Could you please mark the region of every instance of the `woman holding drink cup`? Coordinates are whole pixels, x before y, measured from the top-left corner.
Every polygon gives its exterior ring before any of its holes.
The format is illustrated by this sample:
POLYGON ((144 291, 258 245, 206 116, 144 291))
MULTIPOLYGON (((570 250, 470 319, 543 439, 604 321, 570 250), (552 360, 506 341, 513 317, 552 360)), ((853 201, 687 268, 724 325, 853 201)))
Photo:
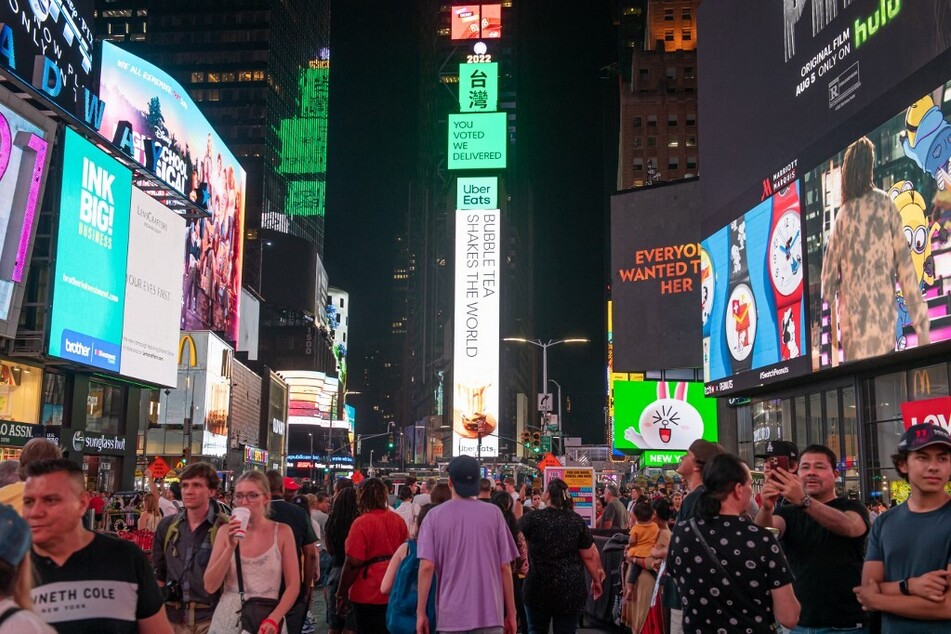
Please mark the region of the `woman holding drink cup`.
POLYGON ((237 634, 245 632, 240 623, 241 599, 239 593, 236 566, 236 547, 240 544, 242 575, 245 600, 259 598, 279 600, 274 609, 261 623, 260 628, 251 634, 276 634, 287 631, 282 619, 296 600, 300 586, 300 576, 294 538, 289 526, 268 519, 270 496, 269 484, 263 473, 256 471, 244 472, 236 481, 234 498, 235 506, 227 529, 218 532, 204 580, 206 589, 212 593, 223 587, 223 592, 214 613, 210 631, 223 634, 237 634), (281 593, 282 577, 285 590, 281 593))

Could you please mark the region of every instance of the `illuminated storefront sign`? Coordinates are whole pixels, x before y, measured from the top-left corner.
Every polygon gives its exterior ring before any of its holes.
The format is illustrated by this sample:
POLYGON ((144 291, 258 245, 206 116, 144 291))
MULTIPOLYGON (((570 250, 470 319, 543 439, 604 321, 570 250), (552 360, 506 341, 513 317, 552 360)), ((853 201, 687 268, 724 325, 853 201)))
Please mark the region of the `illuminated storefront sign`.
POLYGON ((449 170, 505 169, 507 154, 507 114, 503 112, 491 113, 465 113, 449 115, 448 151, 449 155, 448 166, 449 170))
POLYGON ((269 455, 267 450, 250 446, 245 446, 245 462, 263 464, 267 464, 269 455))

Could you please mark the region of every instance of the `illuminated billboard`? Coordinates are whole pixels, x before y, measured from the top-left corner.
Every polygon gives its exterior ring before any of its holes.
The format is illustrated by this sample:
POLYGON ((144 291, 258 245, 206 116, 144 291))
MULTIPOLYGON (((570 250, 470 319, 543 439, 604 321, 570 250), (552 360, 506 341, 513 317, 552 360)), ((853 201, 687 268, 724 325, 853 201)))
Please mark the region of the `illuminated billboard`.
POLYGON ((650 451, 654 460, 669 464, 661 456, 661 452, 685 452, 693 441, 702 439, 714 442, 718 441, 717 422, 717 399, 705 397, 703 383, 680 382, 629 381, 613 381, 614 432, 613 437, 613 449, 629 454, 650 451))
POLYGON ((14 337, 16 333, 37 223, 51 154, 49 143, 55 132, 55 125, 4 89, 0 89, 0 150, 0 337, 14 337))
POLYGON ((701 242, 700 267, 704 368, 708 394, 716 394, 753 387, 798 375, 808 370, 804 289, 805 270, 799 182, 795 182, 767 199, 701 242))
POLYGON ((317 371, 296 371, 287 370, 276 372, 288 385, 288 423, 315 425, 326 427, 332 426, 332 421, 337 418, 335 410, 339 396, 339 379, 317 371))
POLYGON ((181 244, 185 229, 185 220, 137 188, 132 188, 131 205, 120 374, 162 385, 172 386, 176 385, 177 369, 176 355, 179 341, 179 320, 182 298, 181 274, 177 267, 168 264, 178 262, 181 252, 181 244))
POLYGON ((498 186, 499 182, 497 177, 458 177, 457 182, 457 210, 482 209, 495 209, 499 207, 498 202, 499 197, 498 186))
POLYGON ((453 434, 452 455, 498 456, 499 400, 499 384, 500 254, 500 210, 462 210, 456 212, 455 243, 454 330, 453 357, 453 434))
POLYGON ((63 170, 49 345, 49 355, 116 372, 120 370, 125 299, 127 282, 126 276, 132 176, 129 170, 68 128, 65 132, 63 170))
POLYGON ((809 294, 813 349, 812 362, 815 370, 951 339, 951 307, 947 298, 951 272, 951 81, 926 94, 907 94, 905 108, 804 175, 806 230, 808 238, 809 294), (859 180, 869 182, 877 189, 863 192, 848 184, 859 180), (871 151, 876 157, 866 173, 862 171, 871 151))
POLYGON ((507 149, 507 114, 503 112, 471 113, 449 114, 448 154, 448 170, 504 169, 506 165, 507 149))
POLYGON ((498 108, 498 63, 467 63, 459 65, 459 100, 460 112, 495 112, 498 108))
POLYGON ((501 4, 467 4, 451 6, 451 40, 484 39, 496 39, 501 37, 501 4))
POLYGON ((104 105, 97 100, 93 63, 94 26, 93 19, 95 3, 91 0, 32 0, 28 1, 0 3, 0 66, 16 75, 73 116, 84 121, 95 130, 104 105))
POLYGON ((246 181, 245 171, 180 84, 158 67, 108 42, 103 42, 100 92, 107 105, 99 132, 117 147, 174 189, 210 213, 210 218, 190 220, 184 256, 182 329, 223 331, 230 341, 237 341, 243 251, 246 181))

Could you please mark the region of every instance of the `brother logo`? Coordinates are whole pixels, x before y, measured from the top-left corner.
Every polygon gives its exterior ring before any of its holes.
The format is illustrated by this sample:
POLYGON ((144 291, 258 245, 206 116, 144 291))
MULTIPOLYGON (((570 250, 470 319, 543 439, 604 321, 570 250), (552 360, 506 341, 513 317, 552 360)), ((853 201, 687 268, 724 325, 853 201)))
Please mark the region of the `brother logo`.
POLYGON ((80 342, 75 342, 65 339, 64 348, 66 352, 88 358, 90 356, 91 348, 92 347, 84 345, 80 342))

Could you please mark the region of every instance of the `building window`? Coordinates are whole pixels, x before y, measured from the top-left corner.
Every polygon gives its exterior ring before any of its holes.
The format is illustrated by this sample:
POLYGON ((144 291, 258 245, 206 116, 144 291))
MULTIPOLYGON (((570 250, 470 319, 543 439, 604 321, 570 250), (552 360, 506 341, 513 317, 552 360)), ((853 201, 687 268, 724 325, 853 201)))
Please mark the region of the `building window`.
POLYGON ((667 123, 668 127, 677 127, 678 125, 678 116, 675 114, 672 114, 668 115, 667 123))
POLYGON ((679 147, 679 141, 678 137, 674 136, 670 136, 668 140, 667 147, 670 148, 675 148, 679 147))
POLYGON ((641 148, 643 144, 643 140, 642 137, 638 136, 639 137, 634 137, 633 142, 633 146, 636 150, 637 149, 641 148))
POLYGON ((691 66, 689 67, 684 67, 683 76, 684 74, 684 79, 692 79, 690 80, 696 79, 695 68, 691 66))
POLYGON ((649 148, 653 148, 657 146, 657 140, 655 136, 648 136, 647 139, 647 147, 649 148))
POLYGON ((634 160, 633 158, 633 169, 636 173, 637 172, 643 171, 643 159, 639 158, 635 158, 634 160))
POLYGON ((639 71, 639 79, 641 82, 645 82, 649 80, 649 72, 647 68, 640 68, 639 71))
POLYGON ((682 16, 681 20, 688 21, 692 19, 691 12, 691 8, 689 7, 683 7, 682 10, 682 16))
POLYGON ((664 21, 673 21, 674 19, 674 9, 672 8, 665 8, 664 11, 664 21))
POLYGON ((209 72, 207 75, 207 81, 213 83, 217 83, 221 81, 221 77, 220 73, 214 72, 209 72))
POLYGON ((693 156, 688 156, 686 162, 686 168, 691 170, 696 169, 697 165, 697 157, 693 156))
POLYGON ((694 113, 690 113, 686 115, 686 125, 689 126, 695 126, 696 124, 696 114, 694 113))
POLYGON ((649 127, 656 128, 657 126, 657 115, 648 115, 647 120, 647 126, 649 127))
POLYGON ((668 157, 668 170, 675 170, 679 169, 679 157, 668 157))
POLYGON ((106 434, 120 434, 124 429, 125 389, 119 387, 90 380, 86 406, 86 430, 106 434))
POLYGON ((633 117, 633 127, 638 128, 642 127, 642 117, 633 117))
POLYGON ((191 82, 195 83, 198 82, 205 82, 205 72, 192 72, 191 75, 191 82))
POLYGON ((686 140, 686 147, 696 147, 697 145, 697 140, 696 136, 688 136, 686 140))
POLYGON ((676 80, 676 68, 674 67, 667 67, 666 70, 666 78, 669 80, 676 80))
POLYGON ((684 28, 683 30, 682 28, 682 40, 684 41, 688 41, 692 40, 692 30, 688 28, 684 28))
POLYGON ((674 30, 672 29, 667 29, 664 33, 664 38, 666 42, 673 42, 674 40, 674 30))

